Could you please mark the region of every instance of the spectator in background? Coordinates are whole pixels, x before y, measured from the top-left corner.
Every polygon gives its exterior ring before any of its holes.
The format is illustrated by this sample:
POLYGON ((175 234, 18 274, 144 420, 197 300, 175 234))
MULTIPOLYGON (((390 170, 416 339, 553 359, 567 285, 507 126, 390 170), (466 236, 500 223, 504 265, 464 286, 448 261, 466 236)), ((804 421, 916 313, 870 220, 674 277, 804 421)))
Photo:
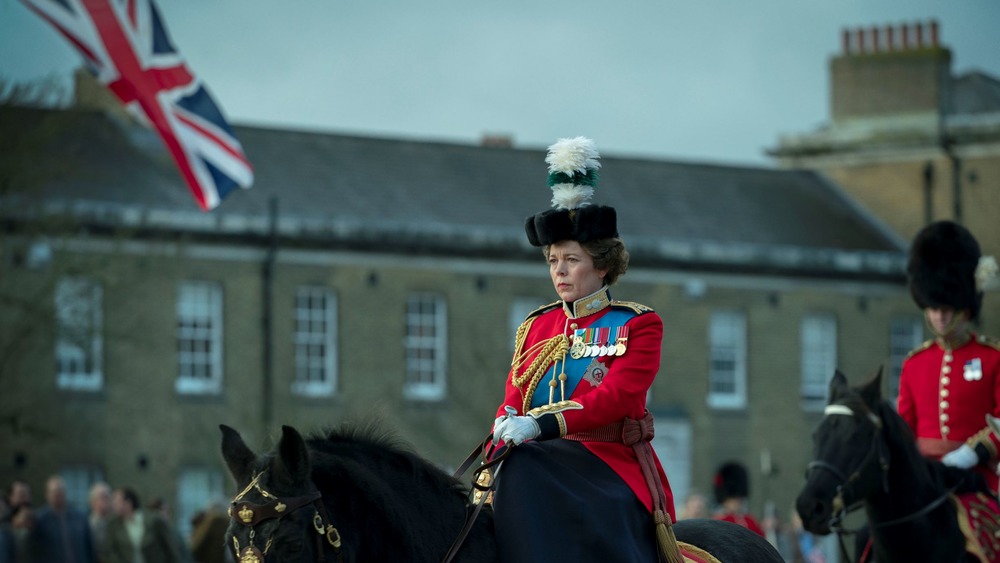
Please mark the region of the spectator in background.
POLYGON ((107 524, 112 514, 111 505, 111 488, 106 482, 96 482, 91 486, 88 496, 88 503, 89 507, 88 522, 90 527, 92 539, 96 553, 99 554, 103 548, 106 536, 107 524))
POLYGON ((704 518, 709 518, 708 501, 703 494, 696 492, 692 492, 686 498, 679 515, 679 519, 704 518))
POLYGON ((159 514, 163 518, 170 530, 172 537, 174 537, 182 563, 193 563, 194 559, 191 554, 189 543, 183 536, 173 522, 170 512, 169 505, 163 497, 155 497, 147 506, 150 510, 159 514))
POLYGON ((134 490, 126 487, 117 489, 112 494, 112 504, 115 515, 108 522, 106 541, 102 553, 102 563, 181 563, 182 561, 175 538, 164 518, 155 511, 142 511, 138 495, 134 490))
POLYGON ((713 518, 738 524, 764 537, 765 533, 756 518, 749 513, 747 503, 749 492, 749 477, 746 469, 740 462, 727 462, 720 466, 714 477, 714 485, 716 500, 720 507, 713 518))
POLYGON ((45 497, 48 504, 36 513, 34 526, 28 534, 27 547, 32 562, 59 563, 95 563, 95 552, 87 519, 82 512, 68 505, 65 484, 60 476, 51 476, 46 483, 45 497))
POLYGON ((14 539, 9 520, 11 510, 7 503, 6 494, 0 497, 0 563, 14 563, 15 559, 14 539))
POLYGON ((226 544, 226 533, 230 520, 222 501, 215 501, 210 503, 192 519, 192 528, 191 549, 196 563, 226 563, 231 560, 226 544))
POLYGON ((31 489, 27 482, 19 479, 14 479, 8 487, 7 496, 7 503, 12 514, 22 505, 31 506, 32 502, 32 498, 31 489))

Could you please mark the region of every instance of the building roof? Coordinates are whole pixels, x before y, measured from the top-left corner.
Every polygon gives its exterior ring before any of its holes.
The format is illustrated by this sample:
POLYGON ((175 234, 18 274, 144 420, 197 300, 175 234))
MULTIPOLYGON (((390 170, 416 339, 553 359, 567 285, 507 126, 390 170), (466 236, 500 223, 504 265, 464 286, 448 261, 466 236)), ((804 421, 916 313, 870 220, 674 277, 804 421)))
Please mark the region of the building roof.
POLYGON ((974 71, 963 74, 953 80, 953 105, 951 113, 955 115, 968 115, 996 113, 1000 112, 1000 81, 993 77, 982 72, 974 71))
MULTIPOLYGON (((252 237, 267 234, 270 201, 277 201, 279 235, 286 244, 369 250, 401 250, 489 257, 538 255, 525 241, 523 219, 550 206, 544 148, 499 148, 242 126, 233 128, 256 171, 254 188, 232 194, 211 214, 199 211, 165 150, 152 132, 98 111, 37 109, 0 107, 0 130, 16 132, 0 137, 0 181, 5 185, 0 212, 9 218, 68 212, 76 219, 106 227, 124 226, 146 234, 188 230, 205 236, 252 237)), ((852 202, 840 189, 813 172, 715 165, 631 158, 605 154, 595 203, 614 205, 618 212, 620 232, 632 251, 634 263, 687 268, 901 279, 904 243, 852 202)))

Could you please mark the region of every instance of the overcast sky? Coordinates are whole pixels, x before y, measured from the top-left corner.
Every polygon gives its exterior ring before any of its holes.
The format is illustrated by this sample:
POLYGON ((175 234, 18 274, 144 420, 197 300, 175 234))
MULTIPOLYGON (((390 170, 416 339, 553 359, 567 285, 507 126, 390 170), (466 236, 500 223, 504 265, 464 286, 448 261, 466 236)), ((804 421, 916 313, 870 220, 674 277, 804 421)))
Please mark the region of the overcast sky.
MULTIPOLYGON (((160 0, 159 5, 172 39, 196 74, 202 77, 232 122, 365 135, 474 143, 485 133, 511 135, 517 146, 542 148, 560 137, 582 135, 593 137, 602 153, 730 164, 770 165, 763 150, 775 145, 780 135, 813 130, 828 120, 828 62, 840 49, 841 29, 938 20, 942 43, 953 49, 953 72, 979 70, 1000 78, 1000 0, 512 0, 488 2, 476 0, 289 0, 160 0)), ((0 76, 18 83, 50 75, 66 76, 82 61, 61 36, 17 0, 0 0, 0 76)))

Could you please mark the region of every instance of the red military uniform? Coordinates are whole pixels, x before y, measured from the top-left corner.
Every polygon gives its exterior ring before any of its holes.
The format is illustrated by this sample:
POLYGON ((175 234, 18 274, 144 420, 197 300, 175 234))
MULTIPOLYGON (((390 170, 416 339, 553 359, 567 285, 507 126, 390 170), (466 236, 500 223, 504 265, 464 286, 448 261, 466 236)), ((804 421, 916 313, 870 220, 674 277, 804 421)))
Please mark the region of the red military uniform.
POLYGON ((912 352, 903 364, 898 401, 898 411, 913 431, 922 455, 936 459, 966 443, 973 447, 981 444, 989 454, 989 463, 976 466, 976 470, 983 474, 992 491, 997 491, 997 454, 1000 443, 986 421, 986 414, 1000 417, 1000 341, 968 332, 969 336, 961 345, 948 346, 937 340, 929 340, 912 352))
POLYGON ((713 516, 714 519, 730 522, 746 528, 763 537, 767 537, 763 529, 754 517, 747 513, 721 513, 713 516))
MULTIPOLYGON (((659 369, 663 327, 661 318, 648 307, 633 303, 612 301, 606 287, 596 293, 568 305, 557 302, 536 311, 519 327, 512 368, 507 377, 505 397, 497 412, 497 417, 506 415, 506 407, 512 407, 520 414, 533 414, 539 424, 542 440, 593 431, 628 418, 639 420, 645 416, 646 395, 659 369), (585 355, 578 357, 581 348, 585 355)), ((610 467, 625 481, 648 510, 652 511, 652 497, 633 448, 619 441, 589 441, 582 438, 581 444, 610 467)), ((666 497, 665 508, 672 520, 676 520, 673 499, 667 479, 660 463, 654 456, 655 466, 666 497)))

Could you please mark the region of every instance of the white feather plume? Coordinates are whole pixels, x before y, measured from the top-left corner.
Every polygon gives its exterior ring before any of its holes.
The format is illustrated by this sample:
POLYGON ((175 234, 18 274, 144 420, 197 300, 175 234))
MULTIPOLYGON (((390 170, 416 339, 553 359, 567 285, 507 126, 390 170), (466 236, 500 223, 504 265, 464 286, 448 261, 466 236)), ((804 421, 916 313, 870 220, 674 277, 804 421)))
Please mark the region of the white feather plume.
POLYGON ((553 207, 565 209, 575 209, 587 205, 595 190, 591 186, 586 186, 565 183, 551 186, 553 194, 552 201, 553 207))
POLYGON ((548 152, 545 160, 549 165, 549 173, 560 172, 571 175, 575 172, 585 173, 590 169, 600 169, 599 154, 593 140, 580 136, 573 138, 562 138, 548 148, 548 152))
POLYGON ((996 259, 992 256, 982 256, 979 260, 974 274, 976 285, 978 291, 993 291, 1000 288, 1000 280, 998 280, 998 272, 1000 272, 996 259))

